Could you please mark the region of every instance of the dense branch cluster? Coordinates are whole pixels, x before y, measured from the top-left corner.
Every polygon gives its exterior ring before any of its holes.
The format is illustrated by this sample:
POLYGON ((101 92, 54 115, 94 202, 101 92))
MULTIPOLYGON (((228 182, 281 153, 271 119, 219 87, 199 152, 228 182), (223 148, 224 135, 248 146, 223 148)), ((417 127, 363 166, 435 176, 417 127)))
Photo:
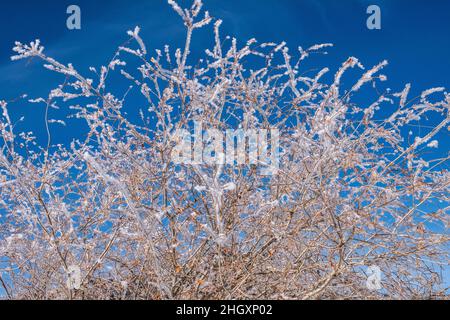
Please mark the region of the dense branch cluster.
MULTIPOLYGON (((301 70, 308 56, 324 52, 331 44, 318 45, 292 53, 284 43, 259 43, 253 38, 241 47, 235 38, 221 38, 219 21, 202 12, 202 2, 198 0, 188 10, 169 0, 170 4, 183 20, 187 33, 184 48, 173 51, 168 46, 151 54, 139 34, 139 28, 128 32, 130 40, 118 49, 113 59, 99 70, 90 68, 95 80, 83 75, 70 64, 65 65, 47 56, 39 40, 28 44, 16 43, 14 60, 40 58, 46 68, 63 75, 65 80, 45 98, 28 100, 46 107, 47 113, 60 104, 68 104, 73 117, 85 122, 88 128, 87 135, 66 146, 50 144, 39 146, 30 132, 17 133, 8 114, 8 102, 1 101, 0 184, 0 287, 4 297, 30 299, 329 299, 431 298, 446 297, 440 268, 448 263, 448 215, 450 173, 445 168, 449 157, 426 160, 420 155, 427 149, 438 147, 437 133, 450 129, 450 95, 443 87, 426 90, 418 97, 409 97, 410 85, 400 92, 383 91, 375 101, 362 105, 353 98, 366 89, 378 91, 377 84, 387 78, 379 72, 386 65, 385 61, 367 71, 346 89, 341 83, 351 68, 365 68, 352 56, 331 77, 329 69, 301 70), (222 131, 232 128, 248 130, 277 128, 280 133, 280 168, 270 176, 260 174, 258 165, 181 164, 171 161, 175 144, 174 131, 189 128, 194 121, 222 131), (191 43, 194 30, 213 24, 215 47, 206 51, 204 59, 192 64, 191 43), (146 104, 137 122, 127 116, 127 94, 141 94, 146 104), (118 97, 106 88, 112 74, 121 75, 133 85, 123 97, 118 97), (434 128, 414 140, 408 129, 430 115, 440 120, 434 128), (366 286, 367 266, 378 265, 382 273, 382 290, 370 291, 366 286), (72 288, 66 284, 72 266, 80 267, 80 287, 72 288)), ((46 118, 47 124, 65 122, 46 118)))

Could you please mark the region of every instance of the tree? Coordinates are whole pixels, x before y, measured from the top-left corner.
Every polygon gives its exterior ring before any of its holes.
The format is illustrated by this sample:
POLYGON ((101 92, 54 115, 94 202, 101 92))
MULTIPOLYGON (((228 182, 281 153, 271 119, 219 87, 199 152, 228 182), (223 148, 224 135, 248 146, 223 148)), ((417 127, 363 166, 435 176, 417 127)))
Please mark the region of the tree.
POLYGON ((387 79, 378 73, 387 64, 386 60, 365 72, 351 87, 343 88, 341 78, 352 68, 364 68, 356 58, 350 57, 328 81, 329 68, 300 73, 305 59, 326 49, 332 44, 315 45, 292 55, 285 43, 259 43, 253 38, 240 48, 236 39, 222 39, 219 31, 221 20, 214 22, 214 47, 206 52, 206 58, 193 65, 189 59, 193 32, 214 21, 207 12, 201 17, 202 1, 195 0, 191 8, 183 10, 174 0, 169 3, 181 17, 187 30, 185 47, 174 52, 168 47, 150 54, 139 34, 140 28, 127 32, 131 40, 118 49, 112 60, 100 69, 95 80, 83 75, 70 64, 65 65, 47 56, 39 40, 29 44, 15 43, 13 60, 40 58, 46 68, 63 75, 65 81, 45 97, 29 101, 45 105, 48 111, 58 103, 68 103, 73 116, 86 123, 89 129, 84 140, 75 140, 68 146, 50 144, 40 147, 29 132, 16 133, 8 114, 8 102, 2 101, 0 171, 1 207, 0 244, 0 284, 8 298, 36 299, 328 299, 442 298, 447 296, 440 269, 448 263, 448 210, 450 174, 444 167, 449 157, 438 157, 425 161, 422 155, 424 149, 438 146, 436 135, 449 127, 450 96, 443 87, 426 90, 419 97, 409 98, 410 84, 397 94, 385 89, 375 101, 362 106, 353 99, 370 84, 379 92, 378 83, 387 79), (222 163, 175 163, 173 159, 181 128, 191 131, 194 121, 223 132, 237 127, 245 131, 278 129, 280 167, 269 175, 260 175, 259 165, 222 163), (147 101, 138 124, 126 115, 127 95, 118 97, 106 88, 109 75, 119 71, 147 101), (413 140, 404 132, 430 114, 440 118, 439 123, 426 134, 413 140), (380 290, 371 291, 366 285, 368 266, 378 266, 382 273, 380 290), (68 285, 74 269, 79 271, 79 286, 68 285), (131 71, 123 57, 140 65, 131 71))

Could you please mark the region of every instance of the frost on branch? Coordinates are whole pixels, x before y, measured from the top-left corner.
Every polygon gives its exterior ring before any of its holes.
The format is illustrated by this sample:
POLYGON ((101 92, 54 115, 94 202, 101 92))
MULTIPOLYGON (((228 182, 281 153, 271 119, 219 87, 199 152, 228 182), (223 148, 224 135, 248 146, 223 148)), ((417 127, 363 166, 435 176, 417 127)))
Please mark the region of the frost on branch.
POLYGON ((440 298, 446 296, 440 271, 448 262, 449 183, 448 156, 440 140, 449 126, 450 94, 442 87, 425 90, 415 98, 411 83, 398 92, 383 88, 385 61, 366 70, 357 58, 350 57, 336 70, 327 66, 307 71, 303 62, 332 47, 327 43, 293 51, 284 43, 259 43, 255 38, 245 42, 220 35, 221 20, 213 20, 207 12, 202 13, 202 1, 196 0, 187 10, 172 0, 167 1, 186 26, 186 40, 182 48, 153 49, 145 44, 138 27, 128 33, 129 39, 104 66, 92 67, 86 73, 47 56, 38 40, 27 45, 16 43, 13 59, 39 58, 46 69, 63 75, 64 81, 44 97, 34 97, 28 101, 46 109, 47 144, 41 146, 32 132, 17 132, 8 112, 9 102, 0 101, 0 220, 0 294, 10 298, 33 299, 264 299, 440 298), (276 128, 279 132, 280 169, 272 176, 260 175, 258 165, 228 163, 221 152, 216 154, 217 162, 176 162, 172 157, 177 148, 176 132, 191 133, 194 122, 222 132, 236 128, 247 132, 276 128), (198 62, 189 54, 195 29, 210 27, 213 45, 198 62), (47 124, 71 124, 75 121, 84 123, 87 130, 68 145, 54 145, 51 138, 63 127, 47 124), (383 272, 382 291, 370 291, 366 286, 365 267, 375 265, 383 272), (80 288, 67 288, 69 272, 75 267, 80 269, 80 288), (71 115, 59 120, 52 111, 64 107, 71 115), (359 80, 350 81, 346 74, 359 74, 359 80), (438 119, 432 126, 425 124, 428 118, 438 119), (139 121, 128 114, 139 114, 139 121))
POLYGON ((12 50, 18 54, 13 56, 11 58, 13 61, 22 59, 42 54, 44 47, 40 44, 40 40, 38 39, 33 42, 32 41, 29 45, 25 45, 19 42, 15 42, 15 46, 12 50))

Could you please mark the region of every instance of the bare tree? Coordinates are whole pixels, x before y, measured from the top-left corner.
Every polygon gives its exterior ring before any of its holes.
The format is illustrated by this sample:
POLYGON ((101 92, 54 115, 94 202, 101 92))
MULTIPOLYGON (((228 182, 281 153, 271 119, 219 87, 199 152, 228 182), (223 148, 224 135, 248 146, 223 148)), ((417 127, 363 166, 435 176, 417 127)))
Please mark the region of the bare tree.
POLYGON ((39 146, 30 132, 17 133, 8 115, 8 102, 2 101, 0 157, 0 284, 6 298, 17 299, 375 299, 447 298, 440 269, 448 264, 448 212, 450 173, 445 167, 449 156, 424 160, 423 151, 438 146, 437 134, 449 129, 450 94, 443 88, 426 89, 419 97, 409 98, 410 84, 397 94, 378 85, 387 78, 379 73, 385 61, 367 71, 353 84, 345 88, 343 77, 352 68, 364 68, 356 58, 350 57, 332 77, 328 69, 302 70, 306 58, 327 49, 331 44, 317 45, 291 53, 285 43, 259 43, 253 38, 241 47, 236 39, 222 39, 219 31, 221 22, 202 12, 202 1, 195 0, 191 8, 183 9, 173 1, 168 2, 181 17, 186 28, 185 48, 173 51, 167 46, 151 55, 139 34, 139 28, 128 32, 130 40, 119 48, 110 62, 99 70, 91 68, 95 80, 47 56, 38 40, 29 44, 16 43, 14 59, 40 58, 47 69, 63 75, 65 81, 44 98, 28 100, 46 107, 48 145, 39 146), (194 121, 223 132, 234 127, 246 131, 276 128, 279 132, 280 166, 270 175, 261 175, 259 164, 177 163, 173 161, 178 129, 191 129, 194 121), (86 123, 88 131, 83 140, 75 140, 68 146, 52 144, 50 126, 64 121, 48 119, 48 115, 58 104, 70 108, 72 116, 86 123), (191 61, 190 49, 193 32, 214 22, 214 46, 201 61, 191 61), (137 92, 142 95, 145 105, 138 123, 127 116, 127 95, 137 92), (119 73, 133 85, 124 96, 117 96, 106 88, 111 75, 119 73), (438 125, 414 140, 407 130, 429 115, 439 119, 438 125), (381 290, 368 290, 366 269, 377 265, 382 272, 381 290), (377 98, 362 105, 353 101, 365 88, 379 93, 377 98), (74 266, 80 270, 77 285, 69 285, 74 266))

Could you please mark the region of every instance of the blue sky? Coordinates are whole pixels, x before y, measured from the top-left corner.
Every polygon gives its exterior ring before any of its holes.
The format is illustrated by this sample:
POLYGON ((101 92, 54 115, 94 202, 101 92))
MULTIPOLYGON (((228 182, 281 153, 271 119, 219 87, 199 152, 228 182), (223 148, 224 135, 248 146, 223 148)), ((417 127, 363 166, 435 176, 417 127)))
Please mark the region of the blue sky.
MULTIPOLYGON (((215 17, 223 20, 222 33, 238 38, 243 43, 254 36, 259 42, 270 41, 277 42, 286 41, 291 48, 306 47, 319 43, 331 42, 336 46, 329 50, 330 55, 314 58, 318 67, 329 66, 333 71, 350 56, 356 56, 367 68, 387 58, 390 64, 383 72, 388 76, 389 87, 400 91, 406 83, 412 82, 412 94, 416 94, 427 88, 442 86, 450 89, 450 1, 446 0, 228 0, 205 0, 205 8, 215 17), (366 9, 371 3, 381 7, 382 30, 367 30, 366 25, 366 9)), ((4 0, 0 5, 0 99, 10 100, 28 92, 29 97, 46 96, 50 90, 60 83, 61 78, 43 69, 39 63, 23 61, 10 62, 14 41, 28 42, 40 38, 48 54, 64 63, 72 62, 78 70, 87 74, 89 66, 97 67, 108 62, 117 47, 127 39, 126 31, 138 25, 142 28, 141 34, 149 49, 162 48, 167 43, 174 47, 183 46, 184 28, 179 18, 167 4, 166 0, 131 1, 127 0, 14 0, 4 0), (66 7, 71 4, 80 5, 82 13, 82 30, 73 31, 66 29, 66 7)), ((35 131, 41 143, 45 143, 44 110, 41 106, 17 101, 9 107, 13 121, 25 115, 25 121, 16 128, 35 131)), ((80 136, 81 126, 69 125, 65 128, 57 127, 58 132, 54 142, 68 142, 72 139, 80 136)), ((209 45, 210 27, 195 34, 193 52, 196 56, 209 45)), ((434 152, 447 153, 450 145, 447 132, 440 135, 440 148, 434 152)), ((190 1, 180 0, 180 4, 190 4, 190 1)))
MULTIPOLYGON (((333 71, 350 56, 357 56, 365 66, 369 67, 385 59, 391 63, 384 72, 388 75, 389 85, 393 90, 400 90, 407 82, 413 82, 412 95, 433 86, 450 87, 450 36, 450 2, 445 0, 390 0, 344 0, 205 0, 205 8, 214 16, 223 20, 223 34, 235 36, 243 42, 254 36, 259 41, 286 41, 293 50, 298 46, 307 47, 317 43, 332 42, 335 46, 328 55, 313 60, 317 67, 330 66, 333 71), (366 25, 366 9, 371 3, 381 7, 382 30, 367 30, 366 25)), ((108 0, 89 1, 85 0, 18 0, 14 1, 2 1, 0 13, 1 34, 0 49, 0 99, 9 100, 27 92, 30 97, 46 96, 49 90, 59 84, 61 78, 43 69, 38 62, 10 62, 11 49, 15 40, 26 42, 39 38, 46 47, 46 53, 65 63, 72 62, 80 71, 88 73, 88 66, 99 67, 110 59, 115 49, 127 39, 126 31, 138 25, 142 28, 141 34, 150 49, 161 48, 167 43, 174 47, 183 45, 184 28, 179 18, 163 0, 140 1, 108 0), (74 31, 66 29, 66 7, 71 4, 79 5, 82 12, 82 29, 74 31)), ((15 121, 25 115, 25 121, 16 128, 31 130, 44 139, 44 110, 40 106, 17 103, 10 106, 10 111, 15 121)), ((74 123, 66 128, 58 127, 59 133, 54 142, 67 142, 79 134, 80 128, 74 123)), ((209 45, 210 29, 198 31, 195 35, 194 56, 209 45)), ((440 151, 449 149, 448 133, 443 133, 440 151)), ((180 0, 180 4, 190 4, 189 0, 180 0)))

